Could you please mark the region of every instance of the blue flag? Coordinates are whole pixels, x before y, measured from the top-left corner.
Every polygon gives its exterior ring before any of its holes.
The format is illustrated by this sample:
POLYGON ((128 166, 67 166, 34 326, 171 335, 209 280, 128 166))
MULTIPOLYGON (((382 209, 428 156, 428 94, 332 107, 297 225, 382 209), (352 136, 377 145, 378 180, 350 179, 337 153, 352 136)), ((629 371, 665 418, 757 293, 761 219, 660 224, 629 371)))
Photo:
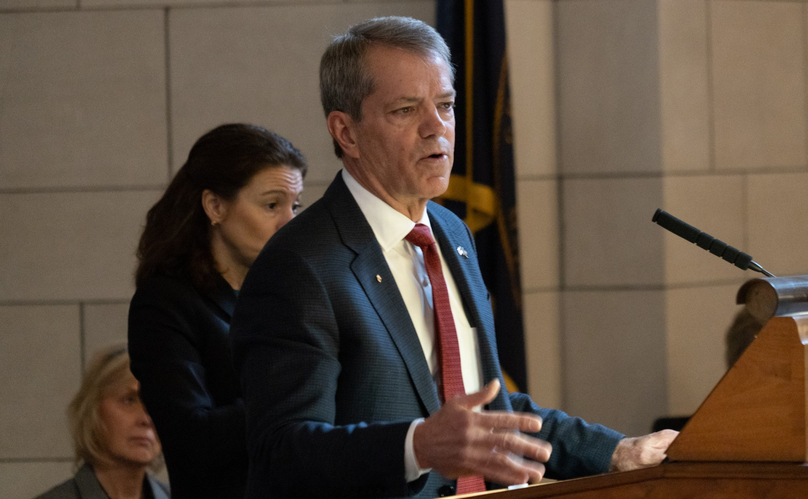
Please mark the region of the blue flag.
POLYGON ((457 91, 455 160, 449 188, 439 201, 466 221, 475 236, 483 277, 492 297, 500 360, 510 390, 527 391, 527 381, 523 331, 515 198, 515 182, 509 88, 503 4, 501 0, 437 0, 437 28, 449 46, 456 71, 455 87, 457 91))

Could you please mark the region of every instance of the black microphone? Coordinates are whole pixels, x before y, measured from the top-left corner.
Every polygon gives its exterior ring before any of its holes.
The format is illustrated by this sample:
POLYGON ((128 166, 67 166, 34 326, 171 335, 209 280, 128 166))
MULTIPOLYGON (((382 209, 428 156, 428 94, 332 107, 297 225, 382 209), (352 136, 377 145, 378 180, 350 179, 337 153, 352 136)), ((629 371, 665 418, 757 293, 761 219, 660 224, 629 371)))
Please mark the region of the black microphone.
POLYGON ((769 277, 776 277, 752 260, 752 257, 700 230, 658 208, 653 216, 652 221, 682 238, 706 250, 743 270, 752 270, 763 274, 769 277))

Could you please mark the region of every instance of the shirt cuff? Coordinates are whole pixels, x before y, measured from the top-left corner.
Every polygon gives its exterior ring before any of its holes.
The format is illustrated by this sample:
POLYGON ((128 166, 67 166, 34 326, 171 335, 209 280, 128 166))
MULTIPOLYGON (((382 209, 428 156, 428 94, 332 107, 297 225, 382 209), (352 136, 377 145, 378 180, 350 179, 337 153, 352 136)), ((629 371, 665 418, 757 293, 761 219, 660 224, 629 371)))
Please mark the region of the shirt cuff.
POLYGON ((405 478, 408 483, 416 480, 424 474, 430 472, 431 469, 421 469, 414 454, 414 432, 416 427, 420 424, 424 422, 424 418, 419 418, 412 422, 408 430, 405 441, 404 457, 405 463, 405 478))

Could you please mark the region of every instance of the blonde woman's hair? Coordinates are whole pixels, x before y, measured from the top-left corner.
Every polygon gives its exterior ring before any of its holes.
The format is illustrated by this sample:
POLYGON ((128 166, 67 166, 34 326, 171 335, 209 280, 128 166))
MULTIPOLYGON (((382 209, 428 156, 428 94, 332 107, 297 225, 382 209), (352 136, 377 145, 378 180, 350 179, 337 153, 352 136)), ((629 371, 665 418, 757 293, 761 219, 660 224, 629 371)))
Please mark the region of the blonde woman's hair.
MULTIPOLYGON (((74 459, 77 467, 84 463, 93 465, 109 460, 106 456, 105 431, 100 414, 100 405, 110 389, 120 383, 134 378, 130 370, 130 362, 126 344, 104 348, 94 355, 86 369, 79 389, 69 405, 67 412, 71 436, 74 444, 74 459)), ((160 454, 148 465, 155 470, 162 466, 162 454, 160 454)))

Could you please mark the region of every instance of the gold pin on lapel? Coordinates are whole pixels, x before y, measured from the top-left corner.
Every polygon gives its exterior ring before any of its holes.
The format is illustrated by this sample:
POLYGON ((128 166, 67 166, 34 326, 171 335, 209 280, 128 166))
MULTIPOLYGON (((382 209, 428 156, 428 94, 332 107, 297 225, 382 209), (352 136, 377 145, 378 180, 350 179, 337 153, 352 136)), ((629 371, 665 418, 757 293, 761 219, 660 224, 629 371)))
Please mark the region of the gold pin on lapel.
POLYGON ((457 249, 458 254, 463 257, 466 258, 468 258, 468 253, 462 246, 458 246, 457 249))
POLYGON ((382 278, 381 276, 377 274, 376 277, 377 282, 381 283, 382 282, 382 278))

